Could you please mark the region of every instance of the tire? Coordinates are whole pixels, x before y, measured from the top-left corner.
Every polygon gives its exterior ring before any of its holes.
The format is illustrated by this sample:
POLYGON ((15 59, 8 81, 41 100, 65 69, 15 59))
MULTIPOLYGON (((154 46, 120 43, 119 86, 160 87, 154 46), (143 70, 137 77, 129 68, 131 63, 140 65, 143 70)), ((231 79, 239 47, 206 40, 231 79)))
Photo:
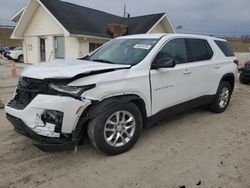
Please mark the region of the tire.
POLYGON ((20 55, 17 60, 17 62, 22 63, 24 62, 23 55, 20 55))
POLYGON ((241 84, 246 84, 250 83, 250 80, 245 79, 240 73, 240 75, 239 80, 241 84))
POLYGON ((91 142, 95 148, 104 153, 108 155, 114 155, 122 153, 128 151, 137 141, 140 135, 142 127, 142 116, 140 111, 137 106, 133 103, 130 102, 125 104, 118 104, 110 108, 109 110, 105 111, 90 121, 88 127, 88 135, 91 142), (117 120, 118 115, 119 113, 119 124, 115 123, 117 120), (123 114, 126 121, 122 120, 123 114))
POLYGON ((211 104, 209 108, 212 112, 217 113, 223 113, 227 108, 230 101, 231 96, 232 92, 232 88, 230 84, 228 82, 224 81, 222 81, 219 86, 215 98, 214 102, 211 104), (223 97, 224 95, 224 99, 223 97))

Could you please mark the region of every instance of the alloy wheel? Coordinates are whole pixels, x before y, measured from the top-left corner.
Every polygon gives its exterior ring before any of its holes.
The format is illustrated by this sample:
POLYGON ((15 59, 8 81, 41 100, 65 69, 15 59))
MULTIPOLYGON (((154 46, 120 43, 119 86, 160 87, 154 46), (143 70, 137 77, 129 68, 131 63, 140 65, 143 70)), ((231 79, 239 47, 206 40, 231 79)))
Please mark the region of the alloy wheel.
POLYGON ((229 99, 230 93, 228 88, 226 87, 224 87, 221 91, 221 93, 219 97, 219 104, 220 108, 225 108, 227 106, 229 99))
POLYGON ((135 132, 136 124, 135 119, 131 113, 127 111, 118 111, 114 113, 107 119, 107 120, 104 127, 104 137, 106 142, 110 145, 116 147, 120 147, 124 145, 129 142, 132 138, 135 132))

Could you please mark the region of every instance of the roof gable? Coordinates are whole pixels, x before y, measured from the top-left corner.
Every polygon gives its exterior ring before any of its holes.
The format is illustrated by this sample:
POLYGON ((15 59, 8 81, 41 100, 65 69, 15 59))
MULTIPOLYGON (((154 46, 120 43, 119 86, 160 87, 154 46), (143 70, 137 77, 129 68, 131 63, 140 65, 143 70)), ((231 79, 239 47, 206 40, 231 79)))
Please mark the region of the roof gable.
POLYGON ((113 23, 127 25, 128 27, 128 34, 137 34, 146 33, 164 14, 164 13, 148 15, 130 18, 125 18, 107 13, 105 12, 77 5, 70 3, 57 0, 40 0, 41 2, 69 32, 70 34, 81 35, 89 35, 110 38, 112 38, 112 34, 109 33, 107 29, 108 25, 109 24, 113 23))
MULTIPOLYGON (((24 34, 30 23, 33 17, 36 13, 38 9, 41 4, 39 0, 29 0, 28 4, 27 5, 24 9, 19 20, 18 21, 16 26, 11 36, 12 39, 23 39, 24 35, 24 34)), ((64 35, 69 36, 69 32, 65 29, 57 19, 55 19, 53 15, 42 5, 43 7, 55 22, 58 23, 59 27, 61 27, 63 31, 64 35)))
MULTIPOLYGON (((77 5, 71 3, 58 0, 30 0, 28 5, 25 10, 21 18, 18 23, 21 21, 24 22, 28 22, 22 19, 23 15, 27 21, 27 14, 32 14, 26 12, 30 11, 29 6, 35 2, 39 4, 44 7, 47 11, 59 24, 64 30, 65 35, 78 35, 99 37, 106 38, 113 38, 112 34, 108 32, 108 25, 113 23, 117 24, 128 25, 128 30, 127 35, 136 34, 141 34, 146 33, 161 19, 166 16, 166 20, 170 23, 167 17, 165 13, 147 15, 129 18, 125 18, 107 13, 105 12, 89 8, 77 5)), ((21 32, 18 33, 19 37, 22 30, 15 28, 21 32)), ((18 27, 23 27, 23 24, 20 24, 18 27)))
POLYGON ((35 36, 40 35, 38 36, 51 35, 64 35, 64 31, 63 30, 57 22, 50 16, 48 14, 44 8, 40 6, 39 6, 36 11, 26 28, 24 34, 24 36, 35 36))

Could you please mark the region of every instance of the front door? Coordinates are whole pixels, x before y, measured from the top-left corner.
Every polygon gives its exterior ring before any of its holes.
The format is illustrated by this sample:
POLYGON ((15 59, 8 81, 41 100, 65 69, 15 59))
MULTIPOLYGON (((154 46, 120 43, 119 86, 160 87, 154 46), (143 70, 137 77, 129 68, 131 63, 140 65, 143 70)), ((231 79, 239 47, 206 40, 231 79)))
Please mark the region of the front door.
POLYGON ((173 68, 163 68, 155 70, 150 70, 151 83, 152 101, 152 114, 156 114, 158 112, 167 108, 181 103, 190 100, 192 91, 192 79, 193 81, 192 75, 189 69, 188 56, 185 39, 179 38, 168 41, 165 45, 160 51, 157 56, 157 58, 170 58, 176 60, 176 66, 173 68))
POLYGON ((45 39, 44 38, 40 38, 40 60, 41 62, 45 62, 46 60, 46 52, 45 43, 45 39))

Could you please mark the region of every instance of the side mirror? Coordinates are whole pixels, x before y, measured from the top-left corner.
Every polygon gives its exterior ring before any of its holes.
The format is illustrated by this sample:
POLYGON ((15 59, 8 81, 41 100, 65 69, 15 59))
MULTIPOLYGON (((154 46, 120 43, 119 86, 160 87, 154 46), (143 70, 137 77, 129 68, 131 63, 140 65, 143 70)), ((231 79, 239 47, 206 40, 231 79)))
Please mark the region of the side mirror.
POLYGON ((174 59, 168 58, 158 58, 152 65, 152 69, 167 68, 174 68, 176 65, 176 61, 174 59))

